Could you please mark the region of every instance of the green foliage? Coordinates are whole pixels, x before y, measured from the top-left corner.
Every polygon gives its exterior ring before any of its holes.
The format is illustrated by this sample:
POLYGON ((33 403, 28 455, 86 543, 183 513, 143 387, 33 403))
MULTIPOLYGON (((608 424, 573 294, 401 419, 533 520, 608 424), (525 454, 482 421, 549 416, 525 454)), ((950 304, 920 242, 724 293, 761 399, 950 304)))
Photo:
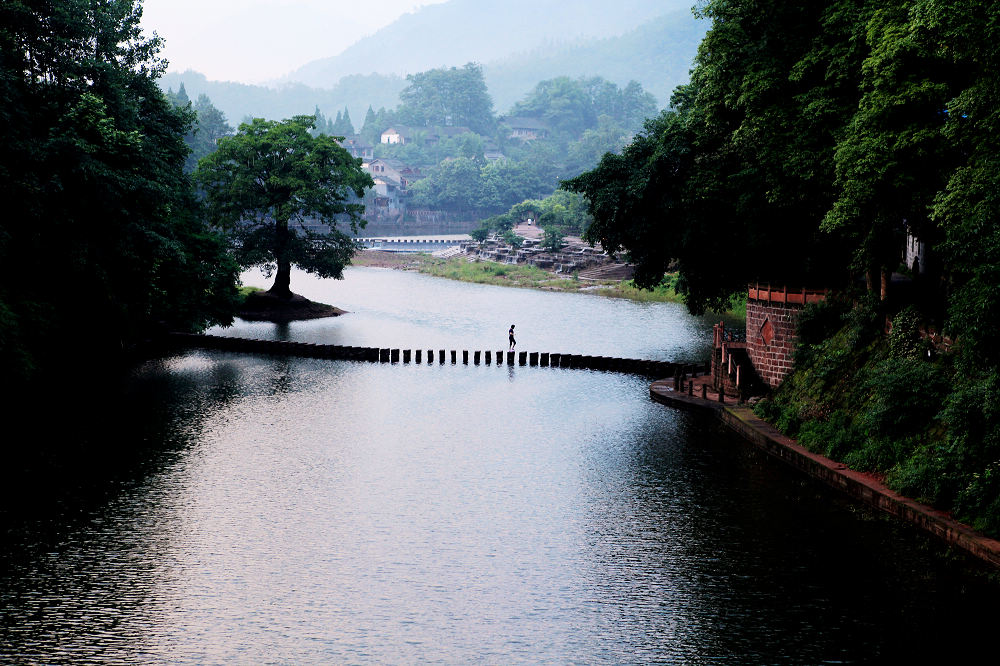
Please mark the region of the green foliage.
POLYGON ((426 177, 414 183, 411 189, 413 205, 483 216, 496 214, 520 201, 553 191, 554 183, 535 163, 504 160, 483 165, 467 156, 442 161, 438 166, 430 170, 426 177))
POLYGON ((164 65, 156 57, 161 40, 141 35, 138 2, 97 3, 86 0, 40 3, 12 0, 0 6, 0 104, 5 137, 0 148, 0 196, 6 204, 0 230, 0 258, 9 277, 0 289, 0 365, 8 380, 23 379, 64 363, 105 364, 164 327, 193 331, 213 323, 230 323, 235 308, 238 267, 227 255, 223 241, 203 224, 190 182, 182 170, 188 150, 184 142, 194 115, 169 103, 155 82, 164 65))
POLYGON ((338 111, 335 119, 327 118, 317 105, 313 114, 315 120, 315 124, 314 128, 311 132, 314 136, 324 134, 336 137, 352 137, 355 133, 354 127, 350 117, 349 110, 346 106, 342 112, 338 111))
MULTIPOLYGON (((580 235, 590 226, 591 218, 587 210, 586 202, 582 195, 561 189, 540 201, 524 202, 520 205, 530 204, 536 213, 537 223, 541 226, 552 227, 562 232, 576 235, 580 235)), ((515 212, 513 207, 510 212, 515 212)))
POLYGON ((480 65, 470 62, 460 69, 455 67, 435 69, 407 76, 408 85, 400 93, 401 104, 396 113, 397 120, 408 125, 427 127, 436 125, 447 126, 465 126, 480 134, 490 134, 495 124, 493 116, 493 103, 488 93, 480 65))
POLYGON ((700 10, 714 21, 700 48, 690 85, 679 88, 672 99, 673 109, 646 123, 645 130, 619 155, 606 155, 597 168, 567 182, 564 187, 587 195, 595 221, 587 235, 607 249, 628 254, 637 267, 637 281, 652 286, 675 264, 680 270, 679 286, 691 311, 726 309, 733 297, 752 281, 794 284, 827 283, 833 278, 841 279, 850 252, 838 238, 823 237, 818 225, 834 198, 834 174, 831 159, 842 122, 856 106, 859 93, 852 86, 852 68, 859 66, 859 56, 843 41, 844 23, 857 14, 842 7, 802 4, 709 1, 700 10))
POLYGON ((214 151, 220 138, 232 135, 233 129, 226 120, 225 115, 214 106, 205 94, 200 94, 196 102, 192 106, 182 83, 179 91, 175 94, 168 90, 166 94, 167 99, 175 105, 194 114, 194 124, 191 130, 185 137, 185 142, 190 150, 184 167, 185 173, 192 173, 196 167, 199 160, 214 151))
POLYGON ((505 243, 513 248, 521 248, 525 239, 517 234, 512 230, 508 229, 501 234, 501 238, 505 243))
POLYGON ((969 521, 976 527, 995 535, 1000 533, 1000 428, 1000 380, 995 373, 978 373, 963 379, 949 397, 940 416, 947 428, 946 450, 940 465, 944 468, 943 479, 951 480, 954 490, 954 510, 961 519, 969 521))
POLYGON ((842 327, 844 319, 850 310, 849 305, 845 299, 831 297, 816 303, 805 306, 800 313, 797 320, 797 343, 801 346, 807 346, 821 343, 831 337, 842 327))
POLYGON ((542 227, 543 233, 541 244, 542 248, 552 252, 557 252, 563 247, 564 235, 558 228, 550 226, 542 227))
POLYGON ((469 234, 473 240, 477 241, 481 245, 488 239, 492 232, 490 226, 487 224, 482 224, 472 231, 469 234))
POLYGON ((918 359, 928 354, 928 346, 920 336, 919 325, 919 314, 913 306, 908 306, 892 317, 892 328, 887 340, 889 356, 894 359, 918 359))
POLYGON ((939 409, 947 388, 947 381, 937 366, 921 360, 889 358, 872 364, 863 375, 860 389, 866 399, 857 418, 857 425, 867 441, 862 451, 877 449, 877 453, 865 455, 870 461, 865 467, 869 469, 890 469, 911 452, 905 447, 912 439, 928 433, 933 427, 932 417, 939 409))
POLYGON ((651 289, 638 287, 633 281, 628 280, 609 286, 599 288, 596 292, 600 295, 623 298, 639 302, 680 302, 680 298, 674 287, 674 276, 668 274, 661 284, 651 289))
POLYGON ((209 212, 214 223, 227 230, 234 244, 234 254, 243 267, 264 266, 266 273, 277 267, 277 275, 271 292, 289 297, 290 266, 294 264, 321 277, 340 278, 356 247, 352 238, 336 227, 339 221, 346 221, 354 232, 362 225, 363 204, 357 203, 373 184, 371 177, 361 169, 360 160, 353 158, 328 135, 312 136, 313 116, 298 116, 282 122, 255 119, 250 123, 241 125, 237 134, 220 140, 218 150, 201 161, 194 175, 205 191, 209 212), (329 232, 316 231, 310 223, 329 225, 329 232))
POLYGON ((622 90, 615 84, 600 77, 573 79, 563 76, 537 83, 533 91, 511 109, 510 116, 525 116, 541 120, 557 133, 569 137, 578 138, 588 130, 598 129, 600 117, 605 117, 604 127, 619 126, 625 132, 635 132, 641 127, 644 120, 657 112, 656 98, 643 90, 639 83, 632 81, 622 90))

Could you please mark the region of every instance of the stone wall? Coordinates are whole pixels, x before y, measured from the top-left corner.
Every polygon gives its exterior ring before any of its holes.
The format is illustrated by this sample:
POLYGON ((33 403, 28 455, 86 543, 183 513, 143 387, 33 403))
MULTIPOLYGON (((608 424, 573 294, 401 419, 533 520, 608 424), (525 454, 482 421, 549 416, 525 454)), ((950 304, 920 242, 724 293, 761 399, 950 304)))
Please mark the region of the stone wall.
POLYGON ((797 319, 805 304, 821 301, 825 298, 825 291, 763 287, 755 285, 749 288, 747 304, 746 335, 747 351, 758 376, 769 388, 776 388, 793 367, 797 319))

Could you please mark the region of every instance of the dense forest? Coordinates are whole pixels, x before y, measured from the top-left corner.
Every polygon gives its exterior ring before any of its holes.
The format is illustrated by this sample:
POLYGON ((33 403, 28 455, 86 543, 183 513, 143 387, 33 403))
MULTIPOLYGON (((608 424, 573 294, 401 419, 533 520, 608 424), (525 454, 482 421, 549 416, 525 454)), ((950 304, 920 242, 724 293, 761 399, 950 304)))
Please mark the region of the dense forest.
POLYGON ((564 184, 587 198, 594 220, 587 235, 610 249, 627 253, 637 264, 637 281, 655 286, 667 270, 679 270, 678 285, 692 311, 724 308, 754 281, 832 289, 829 299, 802 314, 796 372, 757 410, 809 447, 886 478, 895 489, 928 501, 993 534, 1000 534, 1000 247, 1000 162, 998 94, 998 3, 969 0, 839 0, 807 4, 757 0, 709 0, 700 9, 713 23, 700 47, 690 83, 677 89, 670 110, 647 122, 644 132, 620 154, 604 155, 598 167, 564 184), (904 266, 902 249, 907 241, 924 249, 921 260, 904 266))
POLYGON ((89 361, 97 365, 123 356, 135 343, 165 328, 195 331, 209 324, 230 322, 235 308, 239 267, 229 254, 224 239, 209 228, 199 210, 199 202, 184 169, 189 152, 184 140, 194 120, 191 108, 172 105, 156 84, 164 65, 156 58, 160 39, 143 37, 139 28, 140 9, 136 3, 74 0, 40 4, 13 0, 0 5, 0 106, 6 139, 0 145, 0 191, 5 208, 0 234, 0 260, 8 276, 0 287, 0 364, 7 382, 19 382, 65 362, 89 361))

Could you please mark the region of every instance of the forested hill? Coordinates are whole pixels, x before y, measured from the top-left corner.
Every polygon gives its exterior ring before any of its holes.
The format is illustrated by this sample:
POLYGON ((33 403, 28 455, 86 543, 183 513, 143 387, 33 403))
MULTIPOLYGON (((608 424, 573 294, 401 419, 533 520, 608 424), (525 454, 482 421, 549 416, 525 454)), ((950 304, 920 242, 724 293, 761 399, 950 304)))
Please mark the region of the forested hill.
MULTIPOLYGON (((469 59, 484 63, 484 76, 496 110, 503 113, 530 92, 539 81, 562 76, 600 76, 621 86, 634 79, 656 97, 660 106, 665 106, 673 88, 685 82, 698 44, 708 26, 708 22, 696 20, 688 8, 665 14, 616 37, 581 39, 570 42, 552 42, 491 62, 480 56, 469 59)), ((371 68, 353 73, 324 88, 289 82, 275 88, 231 82, 211 81, 198 72, 170 73, 161 78, 161 88, 177 90, 182 82, 191 98, 206 94, 235 126, 246 116, 280 119, 303 113, 312 113, 317 106, 327 115, 332 116, 346 106, 354 119, 363 118, 368 107, 392 109, 399 104, 398 94, 407 83, 398 73, 371 73, 371 68)), ((399 60, 411 63, 404 51, 399 51, 399 60)), ((467 61, 455 61, 447 65, 460 66, 467 61)))
POLYGON ((405 79, 397 75, 356 75, 345 77, 337 85, 327 89, 319 89, 300 84, 286 84, 277 88, 226 81, 211 81, 199 72, 189 70, 182 73, 168 73, 159 80, 161 89, 177 91, 182 83, 192 99, 205 93, 224 114, 231 124, 236 126, 247 116, 278 120, 301 114, 311 114, 317 106, 327 115, 332 116, 347 105, 353 118, 364 118, 369 105, 375 108, 395 108, 399 103, 399 93, 406 85, 405 79))
POLYGON ((666 106, 675 87, 686 82, 698 46, 708 27, 708 22, 697 19, 689 9, 670 12, 647 22, 623 35, 609 38, 584 40, 570 45, 551 45, 484 65, 484 75, 497 110, 505 111, 522 99, 534 82, 525 87, 525 83, 545 80, 560 76, 581 77, 599 76, 623 86, 633 79, 656 97, 661 107, 666 106))
POLYGON ((370 36, 363 38, 338 55, 310 62, 284 78, 317 87, 330 87, 346 75, 376 72, 383 74, 408 74, 443 66, 458 66, 470 61, 485 63, 553 44, 573 42, 582 38, 601 38, 619 35, 665 13, 681 10, 690 12, 691 0, 621 0, 611 3, 601 0, 453 0, 443 3, 424 7, 399 19, 370 36))

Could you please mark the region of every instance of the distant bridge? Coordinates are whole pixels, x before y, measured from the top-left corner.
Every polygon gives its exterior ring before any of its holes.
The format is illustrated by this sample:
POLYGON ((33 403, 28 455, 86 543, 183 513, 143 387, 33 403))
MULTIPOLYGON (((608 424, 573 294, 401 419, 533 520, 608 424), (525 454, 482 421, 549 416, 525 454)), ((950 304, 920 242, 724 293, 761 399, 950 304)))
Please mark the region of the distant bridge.
POLYGON ((443 250, 450 247, 458 247, 472 239, 466 235, 446 236, 383 237, 357 238, 358 242, 364 247, 368 249, 402 253, 433 252, 437 250, 443 250))

